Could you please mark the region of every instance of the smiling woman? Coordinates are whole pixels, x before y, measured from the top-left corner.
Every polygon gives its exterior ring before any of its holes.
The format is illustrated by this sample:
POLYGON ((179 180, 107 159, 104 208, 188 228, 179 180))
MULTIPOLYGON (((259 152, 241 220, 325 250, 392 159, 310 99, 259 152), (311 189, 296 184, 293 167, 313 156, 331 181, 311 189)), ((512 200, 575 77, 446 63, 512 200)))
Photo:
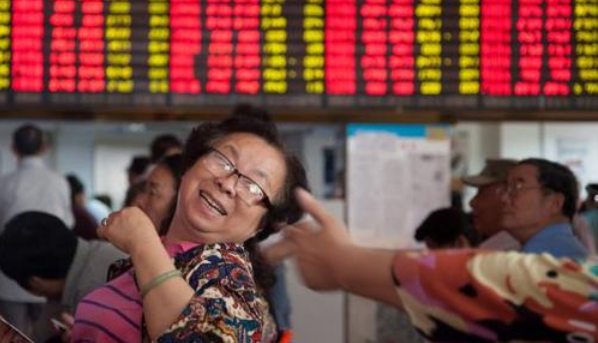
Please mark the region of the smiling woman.
POLYGON ((284 225, 297 221, 303 214, 293 196, 293 188, 307 186, 305 171, 296 158, 285 151, 274 125, 269 119, 243 116, 236 116, 222 122, 201 125, 192 132, 186 143, 184 154, 184 170, 173 219, 165 237, 161 240, 150 218, 137 208, 128 208, 112 214, 100 229, 100 234, 122 250, 130 254, 131 260, 123 261, 112 273, 112 281, 88 295, 77 310, 73 341, 84 339, 88 342, 235 342, 274 342, 276 329, 263 293, 272 283, 268 266, 259 259, 256 245, 284 225))

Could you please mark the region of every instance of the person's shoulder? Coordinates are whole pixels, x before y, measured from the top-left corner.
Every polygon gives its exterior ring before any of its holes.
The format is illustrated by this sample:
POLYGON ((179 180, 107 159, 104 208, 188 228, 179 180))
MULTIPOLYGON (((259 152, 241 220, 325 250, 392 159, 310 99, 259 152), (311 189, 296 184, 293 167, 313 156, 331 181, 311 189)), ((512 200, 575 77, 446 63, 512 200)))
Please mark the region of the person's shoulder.
POLYGON ((48 167, 44 164, 37 168, 28 169, 29 175, 34 177, 41 181, 50 185, 56 185, 62 187, 66 187, 67 191, 69 188, 69 186, 65 176, 54 170, 48 167))
POLYGON ((182 266, 183 274, 192 274, 191 279, 195 279, 200 284, 210 279, 219 279, 230 287, 237 288, 253 287, 255 284, 250 260, 246 250, 240 244, 220 243, 214 244, 203 244, 182 254, 177 255, 176 262, 182 266))
POLYGON ((248 253, 242 244, 230 243, 213 243, 209 244, 200 244, 193 248, 181 253, 177 254, 177 258, 183 262, 186 261, 201 261, 216 262, 227 259, 235 259, 248 260, 248 253))

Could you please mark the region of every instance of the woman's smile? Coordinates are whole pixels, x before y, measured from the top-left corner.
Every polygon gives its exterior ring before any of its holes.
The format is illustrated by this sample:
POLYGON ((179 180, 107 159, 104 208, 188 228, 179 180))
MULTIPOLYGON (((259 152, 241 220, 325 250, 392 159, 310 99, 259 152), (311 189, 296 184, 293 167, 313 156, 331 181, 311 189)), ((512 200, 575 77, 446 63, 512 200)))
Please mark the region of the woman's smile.
POLYGON ((202 202, 209 210, 218 214, 222 216, 226 216, 227 212, 224 207, 214 198, 208 193, 200 189, 199 194, 199 195, 203 201, 202 202))

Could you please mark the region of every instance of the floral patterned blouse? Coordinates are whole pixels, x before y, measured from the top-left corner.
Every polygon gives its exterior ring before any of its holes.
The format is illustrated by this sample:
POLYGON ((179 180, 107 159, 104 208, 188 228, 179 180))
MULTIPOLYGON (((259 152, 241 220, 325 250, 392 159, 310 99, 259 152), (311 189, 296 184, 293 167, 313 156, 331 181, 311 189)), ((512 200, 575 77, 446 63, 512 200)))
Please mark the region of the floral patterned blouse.
MULTIPOLYGON (((272 343, 276 336, 276 327, 270 314, 268 304, 254 281, 252 268, 247 251, 239 244, 203 244, 188 248, 178 248, 174 256, 174 262, 177 269, 181 270, 185 279, 195 291, 195 295, 187 306, 169 328, 155 340, 161 343, 194 342, 259 343, 272 343)), ((150 342, 143 318, 142 301, 139 294, 130 260, 122 260, 113 265, 109 277, 112 281, 88 295, 82 302, 77 310, 72 342, 107 342, 111 343, 150 342)))

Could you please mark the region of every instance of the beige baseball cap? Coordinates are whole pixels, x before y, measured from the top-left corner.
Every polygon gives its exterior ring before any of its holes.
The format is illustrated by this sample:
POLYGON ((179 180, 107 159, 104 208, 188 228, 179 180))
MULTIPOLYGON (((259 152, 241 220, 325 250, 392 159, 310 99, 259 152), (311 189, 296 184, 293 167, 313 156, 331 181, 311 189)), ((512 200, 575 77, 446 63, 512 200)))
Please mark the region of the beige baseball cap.
POLYGON ((487 159, 484 168, 479 174, 466 176, 462 177, 462 182, 466 185, 474 187, 483 187, 494 183, 506 181, 509 170, 515 166, 519 161, 512 159, 487 159))

